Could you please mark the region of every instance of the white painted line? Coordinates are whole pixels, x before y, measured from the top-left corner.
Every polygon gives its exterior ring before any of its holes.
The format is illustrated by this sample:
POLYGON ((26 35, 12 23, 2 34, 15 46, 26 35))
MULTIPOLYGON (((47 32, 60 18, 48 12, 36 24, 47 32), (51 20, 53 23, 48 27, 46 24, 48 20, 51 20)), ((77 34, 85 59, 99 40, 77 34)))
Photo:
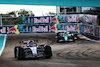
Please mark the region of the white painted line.
POLYGON ((0 56, 1 56, 3 51, 5 47, 6 41, 6 37, 7 35, 5 33, 4 43, 3 41, 3 46, 0 52, 0 56))

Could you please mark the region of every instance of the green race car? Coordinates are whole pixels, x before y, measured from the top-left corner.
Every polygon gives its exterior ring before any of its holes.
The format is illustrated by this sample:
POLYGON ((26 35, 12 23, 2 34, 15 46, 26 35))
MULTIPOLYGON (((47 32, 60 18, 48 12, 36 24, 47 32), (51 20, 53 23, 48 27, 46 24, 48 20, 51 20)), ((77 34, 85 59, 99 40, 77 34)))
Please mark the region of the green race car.
POLYGON ((56 36, 57 39, 57 43, 62 42, 69 41, 73 41, 74 42, 75 41, 74 36, 75 35, 69 32, 58 32, 56 36))

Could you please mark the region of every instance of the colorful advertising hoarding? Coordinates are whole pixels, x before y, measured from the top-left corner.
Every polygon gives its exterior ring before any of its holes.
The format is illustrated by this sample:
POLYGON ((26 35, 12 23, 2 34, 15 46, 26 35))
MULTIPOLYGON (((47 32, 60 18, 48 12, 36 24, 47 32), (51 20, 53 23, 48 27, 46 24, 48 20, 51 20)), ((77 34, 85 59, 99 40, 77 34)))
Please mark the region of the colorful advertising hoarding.
POLYGON ((29 33, 52 33, 56 32, 56 33, 60 30, 64 30, 74 33, 80 33, 87 34, 95 36, 98 36, 99 38, 100 34, 100 27, 99 29, 100 26, 90 25, 77 24, 73 23, 75 24, 71 23, 64 23, 66 24, 62 23, 60 24, 54 24, 48 25, 50 24, 44 25, 46 24, 42 25, 22 25, 8 26, 4 26, 0 27, 0 33, 3 34, 14 34, 29 33))
POLYGON ((23 23, 26 25, 18 25, 12 26, 14 25, 6 26, 1 26, 0 29, 0 33, 3 34, 13 34, 28 33, 54 33, 54 32, 56 33, 60 30, 71 31, 69 32, 76 33, 82 33, 96 36, 100 36, 99 27, 100 26, 90 25, 86 23, 89 23, 96 24, 97 18, 97 16, 95 15, 77 14, 73 14, 75 15, 70 14, 72 15, 65 15, 55 16, 51 16, 35 17, 23 17, 23 23))
POLYGON ((90 24, 97 25, 97 15, 93 15, 83 14, 69 14, 67 15, 59 15, 56 19, 56 16, 49 16, 35 17, 23 17, 23 23, 26 24, 49 24, 57 22, 57 18, 59 22, 62 23, 81 23, 90 24))

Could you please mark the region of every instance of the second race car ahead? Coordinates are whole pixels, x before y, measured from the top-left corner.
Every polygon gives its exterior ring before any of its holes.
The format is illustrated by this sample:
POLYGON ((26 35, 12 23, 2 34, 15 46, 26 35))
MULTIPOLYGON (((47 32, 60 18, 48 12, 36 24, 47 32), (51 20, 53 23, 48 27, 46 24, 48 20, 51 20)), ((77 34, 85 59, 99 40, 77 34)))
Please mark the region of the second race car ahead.
POLYGON ((69 41, 73 41, 74 42, 75 41, 74 36, 75 35, 71 33, 66 31, 67 32, 58 32, 56 36, 57 40, 57 43, 62 42, 69 41))

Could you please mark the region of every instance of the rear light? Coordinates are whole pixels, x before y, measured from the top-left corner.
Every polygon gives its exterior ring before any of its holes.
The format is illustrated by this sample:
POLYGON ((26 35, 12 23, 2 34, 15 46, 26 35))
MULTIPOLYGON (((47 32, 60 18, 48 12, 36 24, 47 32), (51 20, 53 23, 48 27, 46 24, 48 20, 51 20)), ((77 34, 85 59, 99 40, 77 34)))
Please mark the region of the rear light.
POLYGON ((77 37, 74 38, 77 39, 77 37))

